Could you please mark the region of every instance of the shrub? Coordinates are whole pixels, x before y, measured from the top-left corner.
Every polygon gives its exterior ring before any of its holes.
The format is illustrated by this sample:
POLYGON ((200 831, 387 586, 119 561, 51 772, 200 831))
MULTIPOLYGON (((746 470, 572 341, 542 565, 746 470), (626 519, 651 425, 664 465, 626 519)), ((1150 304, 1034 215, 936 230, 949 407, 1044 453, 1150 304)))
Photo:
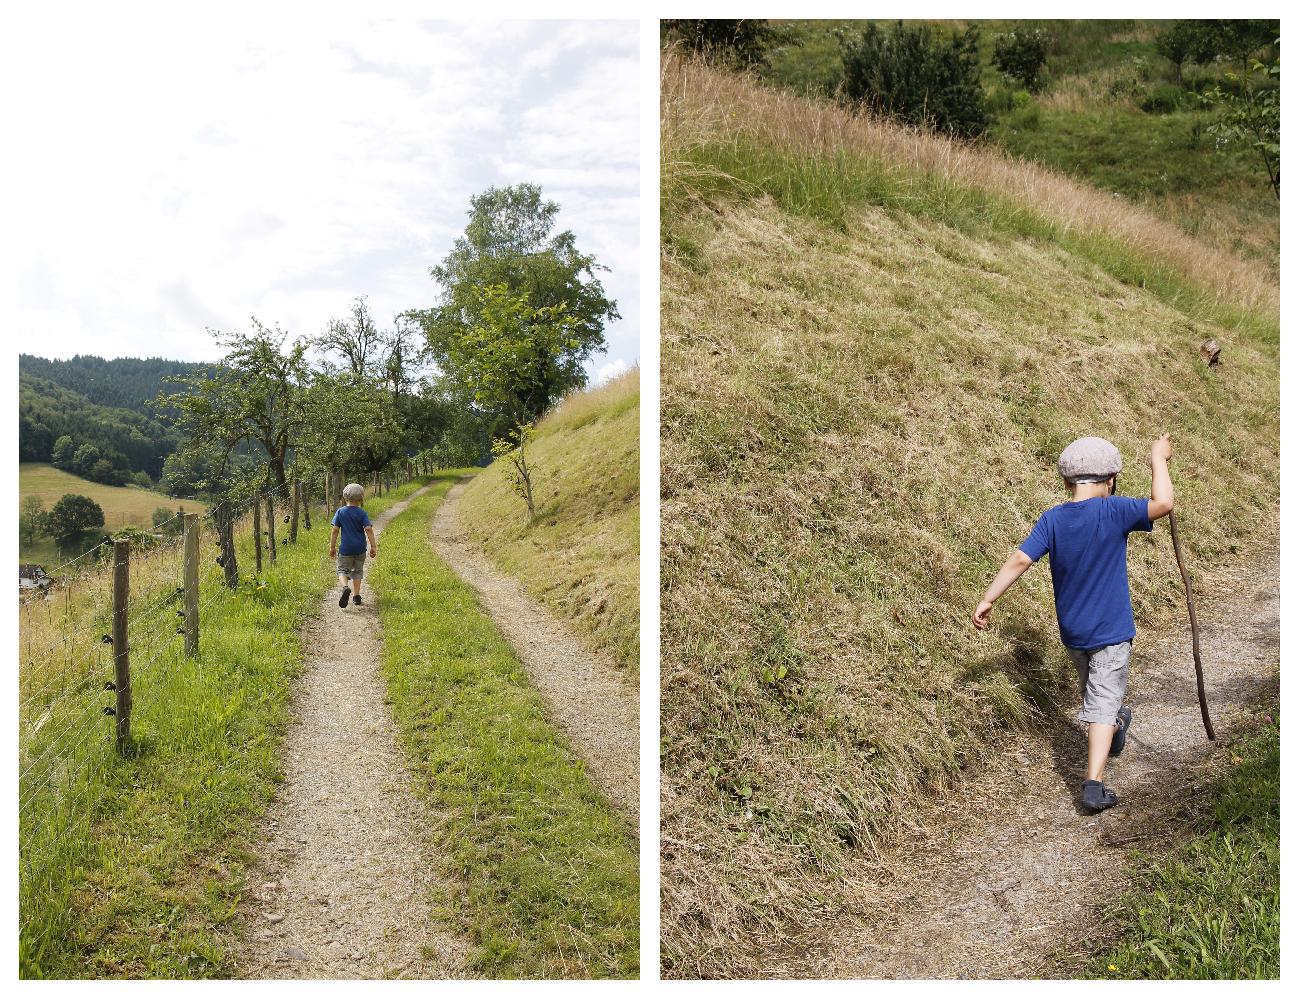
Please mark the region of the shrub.
POLYGON ((1139 106, 1143 112, 1158 114, 1167 114, 1178 110, 1183 106, 1184 92, 1179 86, 1171 84, 1164 84, 1154 88, 1145 95, 1139 102, 1139 106))
POLYGON ((985 132, 989 122, 980 75, 977 27, 945 37, 928 24, 908 25, 898 21, 887 29, 870 22, 856 39, 845 36, 841 43, 845 72, 843 88, 845 99, 910 124, 970 139, 985 132))
POLYGON ((783 40, 784 36, 765 19, 666 19, 660 22, 665 40, 677 41, 691 51, 734 68, 750 68, 766 66, 768 49, 783 40))
POLYGON ((994 65, 1006 76, 1021 83, 1028 91, 1035 91, 1038 86, 1040 73, 1046 64, 1048 43, 1048 38, 1042 30, 1014 31, 997 36, 994 43, 993 56, 994 65))

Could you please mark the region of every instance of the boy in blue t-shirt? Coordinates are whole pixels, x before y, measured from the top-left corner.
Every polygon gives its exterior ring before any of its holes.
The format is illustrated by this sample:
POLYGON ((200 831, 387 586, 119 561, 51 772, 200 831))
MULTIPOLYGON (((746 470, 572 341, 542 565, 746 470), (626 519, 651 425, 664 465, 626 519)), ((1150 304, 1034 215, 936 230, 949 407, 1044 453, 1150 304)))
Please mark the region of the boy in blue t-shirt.
POLYGON ((1108 757, 1121 753, 1133 714, 1124 704, 1132 642, 1136 634, 1127 574, 1127 536, 1134 531, 1152 531, 1152 522, 1172 512, 1173 494, 1168 468, 1173 446, 1167 433, 1154 442, 1151 449, 1152 485, 1150 500, 1115 495, 1115 483, 1123 465, 1120 453, 1112 443, 1092 436, 1074 441, 1060 456, 1057 469, 1072 491, 1071 500, 1045 511, 1023 544, 1008 558, 988 588, 972 618, 976 628, 987 629, 993 604, 1036 560, 1049 553, 1055 603, 1061 639, 1079 674, 1084 706, 1077 718, 1088 724, 1088 761, 1082 796, 1083 806, 1095 812, 1116 805, 1118 796, 1101 782, 1108 757))
POLYGON ((350 596, 354 605, 360 605, 362 584, 368 542, 369 557, 374 558, 377 554, 377 545, 372 525, 367 513, 360 505, 365 492, 361 485, 352 482, 343 489, 344 506, 337 510, 332 520, 330 556, 337 557, 337 572, 342 589, 338 604, 340 608, 346 608, 350 596))

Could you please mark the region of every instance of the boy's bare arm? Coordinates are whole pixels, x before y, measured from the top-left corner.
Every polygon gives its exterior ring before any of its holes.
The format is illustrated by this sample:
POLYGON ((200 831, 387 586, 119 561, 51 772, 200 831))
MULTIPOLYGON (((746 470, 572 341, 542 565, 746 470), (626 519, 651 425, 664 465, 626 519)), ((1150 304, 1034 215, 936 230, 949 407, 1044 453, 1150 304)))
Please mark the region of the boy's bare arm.
POLYGON ((1002 596, 1033 564, 1033 560, 1020 549, 1016 549, 1007 559, 989 586, 972 617, 975 627, 982 630, 988 628, 990 615, 994 602, 1002 596))
POLYGON ((377 544, 373 528, 372 526, 367 526, 364 530, 369 542, 369 555, 371 559, 377 556, 377 544))
POLYGON ((1151 498, 1148 505, 1148 519, 1154 521, 1171 513, 1173 509, 1173 488, 1167 464, 1172 456, 1172 443, 1168 434, 1164 434, 1153 443, 1151 451, 1152 479, 1151 498))
POLYGON ((337 554, 337 545, 340 532, 340 528, 337 526, 333 526, 331 531, 330 546, 330 556, 333 557, 337 554))

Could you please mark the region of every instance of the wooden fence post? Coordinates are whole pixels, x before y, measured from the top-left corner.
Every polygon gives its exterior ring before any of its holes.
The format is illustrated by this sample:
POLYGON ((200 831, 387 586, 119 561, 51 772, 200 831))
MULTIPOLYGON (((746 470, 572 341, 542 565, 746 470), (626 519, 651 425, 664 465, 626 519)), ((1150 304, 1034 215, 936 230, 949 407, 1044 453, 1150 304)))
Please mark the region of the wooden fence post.
POLYGON ((333 479, 333 473, 327 470, 324 474, 324 485, 323 508, 325 518, 328 520, 332 513, 330 507, 332 494, 331 490, 333 479))
POLYGON ((225 584, 230 590, 238 586, 238 569, 233 534, 234 519, 228 501, 222 500, 213 513, 218 533, 218 539, 221 552, 220 562, 225 576, 225 584))
POLYGON ((293 482, 292 509, 289 534, 289 543, 296 543, 298 531, 299 510, 301 493, 301 483, 298 479, 293 482))
POLYGON ((255 570, 259 575, 262 571, 262 542, 261 509, 260 499, 255 498, 252 506, 253 512, 253 526, 255 557, 255 570))
POLYGON ((311 519, 311 501, 310 497, 311 489, 311 484, 309 479, 306 483, 299 481, 300 494, 302 505, 303 529, 309 532, 312 530, 311 519))
POLYGON ((116 692, 115 718, 116 724, 116 748, 119 754, 124 754, 130 746, 130 720, 132 701, 129 661, 128 622, 130 543, 127 539, 114 541, 114 555, 112 629, 114 657, 114 681, 116 692))
POLYGON ((266 498, 267 512, 268 538, 270 560, 273 565, 276 561, 277 551, 275 528, 275 498, 273 493, 269 493, 266 498))
POLYGON ((199 644, 199 549, 200 519, 197 513, 188 513, 183 516, 184 526, 184 566, 183 573, 185 652, 187 657, 197 656, 199 644))

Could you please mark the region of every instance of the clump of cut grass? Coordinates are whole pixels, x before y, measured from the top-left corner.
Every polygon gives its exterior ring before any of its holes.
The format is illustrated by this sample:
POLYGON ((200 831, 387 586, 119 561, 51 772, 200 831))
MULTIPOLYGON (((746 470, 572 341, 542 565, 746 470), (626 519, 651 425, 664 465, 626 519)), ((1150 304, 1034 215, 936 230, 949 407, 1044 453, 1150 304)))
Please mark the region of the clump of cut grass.
MULTIPOLYGON (((694 175, 691 197, 666 198, 662 298, 662 567, 663 960, 671 977, 755 974, 769 942, 811 907, 834 906, 848 859, 902 834, 914 803, 990 753, 1006 729, 1040 724, 1072 696, 1055 626, 1047 570, 1038 566, 999 604, 993 633, 977 634, 967 619, 992 574, 1044 509, 1065 499, 1054 465, 1062 446, 1083 433, 1110 437, 1126 456, 1120 491, 1141 496, 1149 489, 1146 449, 1163 430, 1174 434, 1174 486, 1198 578, 1204 580, 1274 528, 1278 493, 1278 351, 1266 310, 1237 303, 1240 328, 1141 282, 1118 279, 1072 229, 1032 221, 1039 202, 1024 205, 1025 225, 965 223, 984 195, 956 192, 947 209, 919 178, 916 201, 839 198, 830 177, 868 189, 855 158, 839 154, 878 126, 809 106, 796 146, 845 215, 809 211, 757 182, 745 197, 701 195, 712 175, 694 175), (1196 348, 1209 335, 1229 347, 1232 365, 1207 370, 1196 348)), ((740 173, 778 184, 793 161, 767 147, 776 124, 746 118, 802 109, 741 82, 707 77, 710 100, 699 108, 679 89, 709 71, 668 62, 666 130, 698 136, 750 164, 740 173)), ((1160 627, 1182 613, 1179 579, 1163 527, 1129 544, 1134 597, 1141 629, 1160 627)), ((903 186, 910 171, 930 171, 935 146, 912 158, 905 142, 889 174, 903 186)), ((1026 197, 1050 198, 1058 180, 1011 185, 1026 197)), ((1115 244, 1137 260, 1125 223, 1115 244)))
MULTIPOLYGON (((242 581, 237 592, 225 591, 220 570, 208 560, 212 539, 203 540, 200 656, 187 661, 175 633, 175 606, 157 601, 178 582, 179 556, 173 547, 132 559, 132 587, 150 613, 132 617, 133 747, 121 758, 113 750, 113 721, 99 712, 114 699, 101 686, 113 674, 110 654, 90 662, 48 642, 52 636, 88 634, 93 647, 106 627, 106 581, 99 573, 79 583, 79 592, 58 594, 54 616, 35 605, 24 611, 20 633, 22 697, 29 700, 20 713, 21 802, 20 823, 20 975, 24 978, 212 978, 232 975, 222 940, 241 894, 256 824, 280 777, 279 751, 291 681, 303 663, 297 631, 334 579, 328 556, 328 529, 321 520, 310 533, 301 525, 297 544, 280 543, 277 562, 257 578, 252 571, 252 542, 245 522, 236 534, 242 581), (88 710, 90 722, 74 722, 88 710)), ((420 483, 409 483, 366 505, 374 515, 413 492, 420 483)))
POLYGON ((479 473, 467 486, 459 510, 469 535, 501 569, 520 580, 528 591, 574 625, 579 635, 592 648, 608 655, 631 674, 637 673, 639 656, 639 372, 634 370, 598 387, 569 395, 538 424, 536 442, 530 445, 529 460, 536 470, 537 516, 529 520, 523 500, 512 490, 502 461, 479 473))
POLYGON ((544 716, 542 703, 513 651, 463 582, 429 548, 431 516, 456 477, 447 476, 385 529, 383 561, 374 569, 385 645, 383 665, 396 718, 419 784, 441 820, 437 834, 461 894, 444 902, 449 916, 462 924, 466 937, 478 946, 470 961, 478 973, 495 978, 635 978, 638 966, 638 856, 625 825, 584 772, 583 765, 544 716))
POLYGON ((1107 917, 1121 928, 1120 942, 1092 963, 1089 973, 1096 978, 1139 979, 1278 979, 1280 968, 1280 728, 1273 720, 1233 752, 1234 766, 1215 797, 1213 809, 1199 834, 1167 858, 1139 858, 1141 872, 1136 884, 1107 917))
POLYGON ((1264 310, 1263 327, 1276 337, 1278 292, 1267 268, 1202 244, 1177 228, 1128 202, 1035 164, 1012 158, 995 150, 904 127, 884 118, 853 112, 829 101, 784 94, 671 52, 661 61, 662 188, 666 219, 680 215, 691 201, 768 195, 788 210, 810 215, 843 228, 860 206, 882 205, 956 225, 973 234, 997 231, 1060 242, 1122 279, 1222 319, 1261 322, 1255 307, 1264 310))

